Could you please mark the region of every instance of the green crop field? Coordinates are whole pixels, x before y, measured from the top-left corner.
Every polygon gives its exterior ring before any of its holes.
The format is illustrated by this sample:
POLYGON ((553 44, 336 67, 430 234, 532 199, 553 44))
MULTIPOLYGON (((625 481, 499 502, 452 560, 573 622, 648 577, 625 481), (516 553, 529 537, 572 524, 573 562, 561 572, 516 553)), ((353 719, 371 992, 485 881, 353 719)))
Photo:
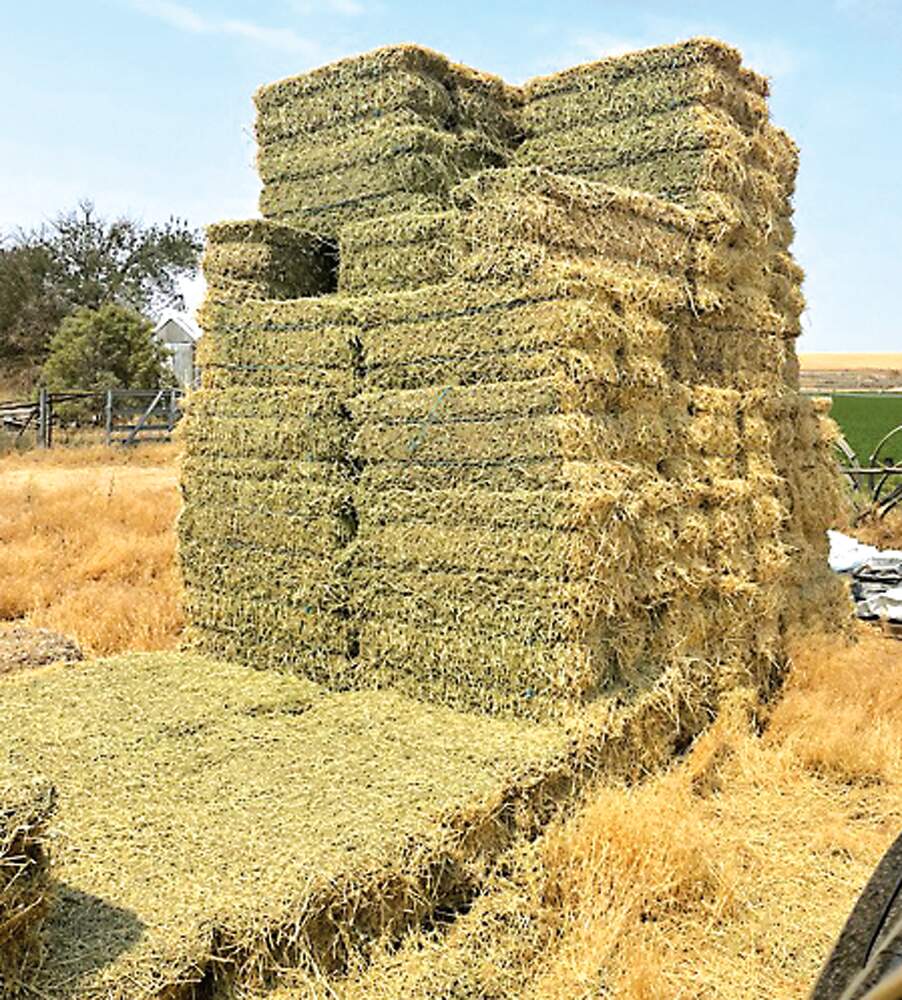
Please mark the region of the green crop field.
MULTIPOLYGON (((881 438, 894 427, 902 424, 902 396, 864 396, 838 395, 833 397, 831 416, 836 420, 848 442, 862 463, 866 461, 881 438)), ((882 457, 890 457, 902 463, 902 434, 889 443, 888 453, 882 457)))

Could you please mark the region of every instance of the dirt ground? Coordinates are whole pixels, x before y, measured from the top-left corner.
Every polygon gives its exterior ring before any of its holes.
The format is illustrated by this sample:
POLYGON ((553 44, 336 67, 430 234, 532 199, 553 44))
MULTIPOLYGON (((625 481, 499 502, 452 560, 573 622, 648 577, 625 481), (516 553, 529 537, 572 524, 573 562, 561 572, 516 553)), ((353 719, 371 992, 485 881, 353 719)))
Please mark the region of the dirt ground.
POLYGON ((83 655, 77 644, 70 638, 47 629, 32 628, 19 624, 0 627, 0 675, 8 674, 20 670, 31 669, 53 663, 81 660, 83 655))
POLYGON ((799 355, 800 369, 800 381, 802 388, 827 392, 834 391, 864 390, 881 391, 902 390, 902 353, 810 353, 799 355))

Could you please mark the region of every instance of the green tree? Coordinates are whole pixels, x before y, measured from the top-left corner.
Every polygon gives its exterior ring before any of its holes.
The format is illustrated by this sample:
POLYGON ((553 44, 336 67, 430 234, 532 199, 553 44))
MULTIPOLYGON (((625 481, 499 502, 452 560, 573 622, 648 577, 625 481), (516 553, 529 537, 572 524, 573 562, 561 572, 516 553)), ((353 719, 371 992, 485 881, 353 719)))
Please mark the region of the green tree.
POLYGON ((152 314, 167 306, 184 306, 178 283, 180 278, 193 276, 197 271, 202 243, 200 235, 175 217, 162 225, 146 226, 126 216, 109 222, 97 215, 92 203, 84 201, 72 212, 62 213, 45 226, 29 231, 20 230, 0 240, 0 363, 39 366, 47 356, 52 338, 64 317, 81 308, 96 310, 111 303, 145 314, 152 314))
POLYGON ((49 353, 42 372, 42 382, 51 390, 77 389, 86 390, 105 390, 111 388, 147 389, 172 384, 172 375, 166 364, 166 350, 152 336, 152 324, 133 310, 114 304, 106 304, 95 310, 83 308, 64 318, 51 341, 49 353))

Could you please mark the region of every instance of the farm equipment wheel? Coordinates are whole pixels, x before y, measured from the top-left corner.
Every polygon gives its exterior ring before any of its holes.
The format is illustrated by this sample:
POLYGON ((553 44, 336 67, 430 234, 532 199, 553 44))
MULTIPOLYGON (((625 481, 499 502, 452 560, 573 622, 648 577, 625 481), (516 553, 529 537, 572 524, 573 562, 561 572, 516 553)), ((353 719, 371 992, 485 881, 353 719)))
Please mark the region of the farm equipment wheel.
POLYGON ((819 977, 810 1000, 852 1000, 861 997, 882 978, 902 964, 902 836, 901 834, 884 855, 858 899, 819 977))
MULTIPOLYGON (((877 510, 878 516, 883 517, 894 507, 902 501, 902 484, 898 472, 887 471, 878 477, 872 488, 872 501, 877 510)), ((902 462, 889 452, 891 446, 898 451, 902 448, 902 424, 890 431, 879 441, 871 455, 868 464, 872 467, 881 467, 886 466, 897 469, 902 462)))
MULTIPOLYGON (((834 442, 834 447, 837 453, 837 457, 843 467, 854 467, 858 465, 858 459, 856 454, 843 435, 839 435, 834 442)), ((861 491, 862 485, 856 472, 845 471, 852 485, 853 491, 861 491)))

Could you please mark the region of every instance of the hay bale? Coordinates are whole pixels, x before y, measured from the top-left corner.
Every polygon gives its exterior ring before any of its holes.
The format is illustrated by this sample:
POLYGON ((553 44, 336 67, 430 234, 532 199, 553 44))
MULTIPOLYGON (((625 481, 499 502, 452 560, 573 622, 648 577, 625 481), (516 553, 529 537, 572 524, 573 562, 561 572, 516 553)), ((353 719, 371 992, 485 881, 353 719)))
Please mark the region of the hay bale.
POLYGON ((447 281, 453 276, 459 254, 456 250, 459 239, 460 222, 455 212, 446 211, 425 214, 405 212, 346 225, 341 228, 339 235, 340 254, 339 289, 350 294, 417 287, 447 281))
POLYGON ((238 222, 220 222, 207 227, 203 266, 210 302, 218 304, 240 302, 246 299, 284 299, 324 294, 335 289, 337 253, 335 245, 320 236, 290 227, 260 219, 238 222))
POLYGON ((25 779, 20 773, 4 768, 0 773, 0 991, 5 996, 15 996, 28 984, 40 965, 43 954, 43 926, 51 907, 53 895, 47 835, 49 823, 56 807, 56 792, 52 785, 41 779, 25 779))
POLYGON ((386 693, 329 694, 302 680, 182 654, 148 654, 98 661, 88 670, 49 669, 4 681, 0 759, 15 755, 45 770, 60 792, 59 823, 67 833, 54 855, 60 895, 47 924, 47 949, 33 992, 49 1000, 143 1000, 207 990, 213 995, 240 995, 273 983, 282 968, 293 966, 337 974, 372 942, 428 918, 438 906, 453 907, 472 894, 485 867, 523 830, 538 822, 560 795, 545 783, 562 764, 570 742, 563 732, 529 724, 462 715, 386 693))
POLYGON ((295 221, 334 237, 343 224, 401 211, 430 212, 445 206, 452 184, 476 170, 502 164, 519 128, 514 116, 520 95, 501 81, 453 64, 438 54, 414 46, 395 46, 367 53, 261 89, 255 97, 257 107, 258 165, 264 185, 259 206, 264 216, 295 221))

